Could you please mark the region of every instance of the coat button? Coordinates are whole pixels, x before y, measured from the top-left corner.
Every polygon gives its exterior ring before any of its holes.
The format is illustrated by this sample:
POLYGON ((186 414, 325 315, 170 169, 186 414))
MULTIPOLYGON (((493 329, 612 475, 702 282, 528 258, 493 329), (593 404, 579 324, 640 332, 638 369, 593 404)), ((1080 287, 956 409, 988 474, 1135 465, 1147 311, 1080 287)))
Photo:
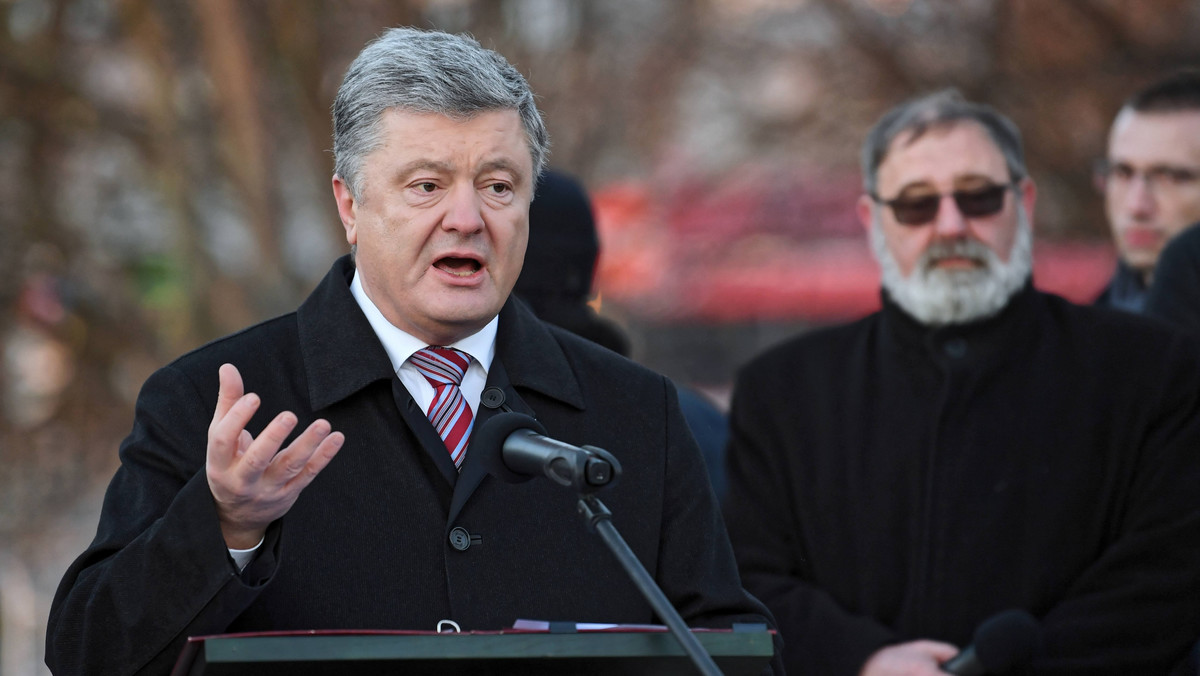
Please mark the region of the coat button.
POLYGON ((459 527, 455 527, 450 532, 449 537, 449 541, 452 547, 460 551, 465 551, 471 546, 471 539, 469 533, 465 528, 459 527))
POLYGON ((960 337, 956 337, 949 340, 944 344, 943 349, 946 355, 952 358, 957 359, 964 357, 967 353, 968 349, 968 345, 965 339, 960 337))
POLYGON ((500 388, 494 387, 489 387, 481 393, 481 403, 485 406, 492 409, 500 408, 504 403, 506 398, 504 393, 500 388))

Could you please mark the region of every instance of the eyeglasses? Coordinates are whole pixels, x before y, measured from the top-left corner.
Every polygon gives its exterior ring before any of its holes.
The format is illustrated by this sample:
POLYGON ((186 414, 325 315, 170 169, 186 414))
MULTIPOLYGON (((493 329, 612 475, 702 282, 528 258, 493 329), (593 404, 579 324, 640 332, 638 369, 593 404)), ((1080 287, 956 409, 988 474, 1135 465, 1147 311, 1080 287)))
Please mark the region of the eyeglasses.
POLYGON ((1096 166, 1096 174, 1099 178, 1104 179, 1109 187, 1117 189, 1124 189, 1130 186, 1141 176, 1151 190, 1158 192, 1170 191, 1196 185, 1200 180, 1200 168, 1166 165, 1155 165, 1143 170, 1123 162, 1110 163, 1106 160, 1100 160, 1096 166))
MULTIPOLYGON (((991 216, 1001 211, 1004 207, 1006 191, 1016 186, 1016 182, 998 185, 991 185, 969 190, 957 190, 949 193, 962 215, 971 218, 991 216)), ((876 202, 890 208, 896 221, 904 225, 917 226, 926 224, 934 220, 939 212, 942 199, 946 194, 925 195, 918 197, 900 197, 890 200, 884 200, 873 192, 870 197, 876 202)))

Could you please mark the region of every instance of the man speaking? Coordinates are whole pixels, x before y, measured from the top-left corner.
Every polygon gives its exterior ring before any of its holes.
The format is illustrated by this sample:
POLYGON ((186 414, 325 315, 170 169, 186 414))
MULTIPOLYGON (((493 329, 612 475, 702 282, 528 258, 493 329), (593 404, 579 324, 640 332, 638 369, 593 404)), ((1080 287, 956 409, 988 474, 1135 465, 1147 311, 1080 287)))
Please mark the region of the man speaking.
POLYGON ((543 324, 509 295, 521 268, 528 232, 528 208, 549 141, 527 82, 506 60, 466 37, 397 28, 367 46, 349 68, 334 104, 334 195, 352 254, 340 259, 300 309, 199 348, 151 375, 139 396, 133 430, 120 448, 121 466, 109 486, 95 540, 68 570, 54 601, 48 626, 47 663, 57 674, 166 674, 188 636, 226 632, 323 628, 432 630, 445 618, 468 630, 504 629, 519 618, 641 623, 657 620, 600 539, 588 534, 574 510, 575 494, 545 481, 510 485, 487 477, 484 459, 472 455, 471 433, 499 410, 535 415, 554 438, 599 446, 619 457, 625 476, 603 496, 633 550, 689 624, 707 626, 766 620, 767 611, 741 588, 730 548, 695 445, 667 380, 584 340, 543 324))

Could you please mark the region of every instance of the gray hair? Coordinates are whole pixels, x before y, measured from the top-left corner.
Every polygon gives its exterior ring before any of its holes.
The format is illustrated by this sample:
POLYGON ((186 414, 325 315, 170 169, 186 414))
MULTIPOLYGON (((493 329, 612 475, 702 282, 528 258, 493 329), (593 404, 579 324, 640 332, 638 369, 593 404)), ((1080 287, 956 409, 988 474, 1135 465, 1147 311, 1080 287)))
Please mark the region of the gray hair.
POLYGON ((864 188, 868 194, 876 195, 878 169, 884 160, 892 142, 902 133, 910 132, 909 142, 915 141, 930 129, 948 127, 963 122, 974 122, 982 126, 1004 156, 1012 182, 1019 181, 1027 175, 1020 132, 1014 123, 990 106, 966 101, 957 90, 948 89, 936 93, 909 100, 891 109, 875 125, 868 134, 862 149, 861 160, 864 188))
POLYGON ((532 92, 523 76, 498 53, 484 48, 470 36, 406 28, 391 28, 367 45, 350 65, 333 104, 333 133, 335 170, 356 198, 361 197, 359 175, 364 158, 380 144, 379 121, 386 110, 397 108, 418 113, 434 113, 457 119, 468 119, 479 113, 498 110, 516 110, 520 116, 530 149, 535 177, 542 171, 549 148, 549 137, 532 92))

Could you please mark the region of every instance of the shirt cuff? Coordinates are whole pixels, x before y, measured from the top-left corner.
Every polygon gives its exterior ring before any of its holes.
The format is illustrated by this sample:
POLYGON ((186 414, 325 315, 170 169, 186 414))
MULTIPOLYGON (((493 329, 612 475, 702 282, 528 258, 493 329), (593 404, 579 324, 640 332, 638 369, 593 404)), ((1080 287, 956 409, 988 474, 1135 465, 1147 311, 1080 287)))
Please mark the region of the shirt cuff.
POLYGON ((252 559, 257 551, 262 545, 265 540, 265 535, 259 543, 249 549, 237 549, 229 548, 228 551, 240 573, 252 559))

